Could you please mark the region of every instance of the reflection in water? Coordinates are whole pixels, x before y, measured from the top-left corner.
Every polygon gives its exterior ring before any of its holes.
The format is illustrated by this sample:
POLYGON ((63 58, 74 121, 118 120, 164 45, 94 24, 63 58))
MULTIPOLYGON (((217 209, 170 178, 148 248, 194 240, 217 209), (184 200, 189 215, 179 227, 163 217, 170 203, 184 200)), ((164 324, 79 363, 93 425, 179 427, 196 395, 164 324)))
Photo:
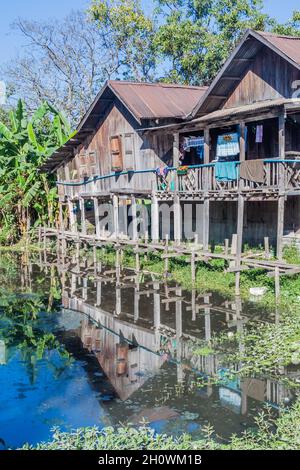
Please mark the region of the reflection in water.
MULTIPOLYGON (((51 425, 59 425, 64 428, 92 425, 104 426, 130 422, 136 425, 146 419, 155 430, 176 435, 186 431, 200 438, 202 426, 211 423, 220 438, 227 438, 233 433, 239 433, 254 425, 254 418, 265 403, 269 403, 275 411, 283 404, 293 399, 293 394, 286 386, 272 379, 228 377, 228 370, 224 365, 224 358, 211 352, 209 342, 215 334, 241 332, 248 321, 274 322, 276 318, 265 311, 260 312, 255 305, 242 305, 240 301, 227 301, 213 294, 200 295, 195 290, 189 293, 183 292, 180 286, 160 282, 150 275, 142 280, 139 273, 93 265, 54 265, 54 260, 39 265, 28 262, 20 272, 22 290, 35 291, 38 285, 47 290, 52 301, 58 297, 58 280, 61 287, 62 309, 56 314, 48 314, 44 319, 44 329, 53 332, 58 340, 72 355, 73 361, 61 369, 58 375, 52 365, 57 363, 56 351, 50 351, 36 365, 35 381, 31 384, 18 350, 12 345, 8 353, 6 342, 0 339, 0 380, 7 385, 0 399, 0 437, 16 446, 27 440, 34 442, 48 438, 51 425), (193 345, 200 340, 207 346, 202 355, 195 354, 193 345), (31 428, 24 427, 24 413, 31 428), (198 387, 199 380, 203 380, 203 386, 198 387)), ((236 363, 233 368, 238 369, 240 365, 236 363)), ((299 373, 294 370, 293 376, 299 373)))

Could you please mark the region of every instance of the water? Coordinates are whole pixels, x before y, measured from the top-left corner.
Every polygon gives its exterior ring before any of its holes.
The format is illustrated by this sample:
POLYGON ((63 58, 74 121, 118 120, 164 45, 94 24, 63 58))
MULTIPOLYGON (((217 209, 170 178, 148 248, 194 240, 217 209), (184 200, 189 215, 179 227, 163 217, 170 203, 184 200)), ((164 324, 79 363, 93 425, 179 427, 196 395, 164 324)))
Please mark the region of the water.
POLYGON ((187 432, 198 438, 203 437, 203 427, 209 424, 214 427, 217 439, 225 441, 234 433, 239 434, 255 425, 254 419, 267 402, 272 406, 274 416, 282 404, 294 400, 293 391, 271 378, 227 379, 223 359, 207 351, 201 357, 193 352, 194 342, 200 340, 207 345, 214 334, 242 331, 249 319, 258 323, 276 321, 276 317, 268 312, 260 311, 255 304, 242 305, 238 302, 231 302, 212 294, 200 295, 196 292, 183 292, 179 285, 161 283, 151 276, 134 276, 132 272, 124 271, 117 278, 111 267, 104 268, 95 277, 95 266, 69 267, 67 271, 57 269, 54 259, 46 262, 29 260, 7 255, 1 262, 0 285, 0 441, 3 446, 19 447, 26 442, 33 444, 50 439, 52 428, 57 426, 64 430, 93 425, 104 427, 130 423, 137 425, 145 420, 154 430, 176 436, 187 432), (206 384, 209 377, 218 378, 218 385, 206 384), (201 377, 206 383, 202 388, 196 385, 201 377), (36 320, 31 318, 32 312, 36 312, 36 320))

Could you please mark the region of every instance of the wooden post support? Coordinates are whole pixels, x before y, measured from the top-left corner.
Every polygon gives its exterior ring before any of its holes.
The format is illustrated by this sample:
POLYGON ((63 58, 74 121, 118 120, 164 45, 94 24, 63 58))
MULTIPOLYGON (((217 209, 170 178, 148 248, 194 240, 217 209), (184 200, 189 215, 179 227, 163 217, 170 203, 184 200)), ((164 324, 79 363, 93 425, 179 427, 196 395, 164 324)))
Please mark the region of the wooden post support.
MULTIPOLYGON (((168 274, 169 268, 169 258, 167 257, 165 258, 164 267, 164 277, 166 278, 168 274)), ((168 254, 169 236, 170 235, 166 234, 165 239, 165 252, 166 256, 168 254)))
MULTIPOLYGON (((180 138, 179 133, 175 133, 174 135, 173 148, 173 166, 176 168, 178 168, 180 164, 180 138)), ((179 187, 178 176, 177 172, 175 172, 175 191, 178 191, 179 187)))
POLYGON ((182 221, 181 210, 180 199, 178 194, 175 194, 174 197, 174 237, 175 243, 179 245, 181 241, 182 227, 182 221))
POLYGON ((277 230, 277 258, 282 261, 283 251, 283 244, 284 224, 284 217, 285 203, 285 199, 284 195, 280 195, 278 199, 278 209, 277 230))
POLYGON ((208 196, 206 196, 204 200, 203 220, 203 249, 204 251, 208 251, 209 245, 209 239, 210 213, 210 201, 208 196))
POLYGON ((140 260, 138 251, 138 247, 137 245, 136 258, 136 272, 140 272, 140 260))
POLYGON ((83 198, 80 198, 80 205, 81 223, 81 231, 83 235, 86 235, 86 223, 85 206, 85 202, 83 198))
POLYGON ((119 219, 118 215, 119 209, 118 201, 118 197, 119 196, 115 195, 113 197, 113 228, 116 240, 117 238, 118 240, 119 232, 119 219))
POLYGON ((239 268, 240 270, 241 264, 242 247, 243 241, 243 230, 244 208, 244 197, 240 194, 239 194, 238 198, 238 202, 237 225, 237 241, 236 264, 236 269, 237 267, 236 278, 235 292, 238 297, 240 294, 240 271, 238 271, 239 268))
POLYGON ((196 277, 196 270, 195 257, 195 253, 193 249, 191 256, 191 278, 193 287, 195 285, 196 277))
POLYGON ((275 296, 276 302, 278 302, 280 297, 280 281, 279 268, 277 267, 275 267, 275 296))
MULTIPOLYGON (((207 166, 204 170, 204 195, 203 218, 203 226, 202 224, 203 230, 202 236, 203 244, 203 250, 208 252, 209 242, 209 238, 210 216, 209 212, 210 206, 209 193, 208 195, 209 189, 209 169, 207 166)), ((204 131, 204 164, 208 165, 210 161, 210 131, 208 127, 204 131)))
POLYGON ((74 205, 72 201, 68 200, 69 221, 70 223, 69 222, 70 227, 69 227, 71 232, 77 232, 77 220, 76 216, 74 212, 74 205))
POLYGON ((157 197, 153 191, 152 195, 151 214, 151 234, 152 242, 157 243, 159 240, 159 209, 157 197))
POLYGON ((227 256, 229 252, 229 239, 225 239, 224 246, 224 254, 227 256))
POLYGON ((138 232, 137 213, 137 208, 136 199, 133 195, 131 198, 131 205, 132 223, 132 239, 135 241, 139 240, 138 239, 138 232))
POLYGON ((101 236, 101 228, 100 219, 99 206, 99 202, 97 197, 95 197, 93 198, 94 206, 95 226, 96 234, 97 238, 100 238, 101 236))
POLYGON ((268 259, 270 258, 270 250, 269 241, 269 237, 264 237, 264 244, 265 258, 268 259))
POLYGON ((246 157, 246 150, 245 131, 246 127, 244 121, 241 121, 239 126, 240 128, 240 162, 245 161, 246 157))

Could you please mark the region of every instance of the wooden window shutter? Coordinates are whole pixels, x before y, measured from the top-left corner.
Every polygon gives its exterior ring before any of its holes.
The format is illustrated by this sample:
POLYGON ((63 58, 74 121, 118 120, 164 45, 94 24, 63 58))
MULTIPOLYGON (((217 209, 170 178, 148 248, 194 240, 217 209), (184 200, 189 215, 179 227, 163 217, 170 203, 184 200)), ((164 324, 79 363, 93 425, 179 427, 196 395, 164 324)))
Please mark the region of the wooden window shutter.
POLYGON ((134 170, 134 133, 124 134, 124 166, 126 170, 134 170))
POLYGON ((123 161, 122 150, 121 137, 119 136, 114 136, 110 138, 111 159, 111 167, 112 171, 119 172, 123 170, 123 161))

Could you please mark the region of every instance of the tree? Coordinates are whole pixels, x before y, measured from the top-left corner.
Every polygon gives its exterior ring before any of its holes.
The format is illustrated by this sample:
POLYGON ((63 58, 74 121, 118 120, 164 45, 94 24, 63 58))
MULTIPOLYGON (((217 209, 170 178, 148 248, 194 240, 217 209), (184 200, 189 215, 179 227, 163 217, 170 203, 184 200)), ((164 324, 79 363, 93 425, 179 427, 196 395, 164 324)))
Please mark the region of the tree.
POLYGON ((101 34, 106 40, 106 44, 110 44, 117 53, 118 59, 118 63, 117 72, 119 77, 141 81, 154 79, 157 62, 157 53, 155 49, 155 22, 143 10, 140 0, 95 0, 92 5, 90 11, 92 18, 96 23, 101 34))
POLYGON ((69 120, 75 125, 85 112, 106 79, 114 76, 118 67, 118 57, 114 48, 107 43, 103 44, 104 37, 100 34, 96 22, 91 22, 85 13, 76 11, 72 13, 61 21, 54 21, 40 22, 19 19, 12 25, 14 32, 21 33, 26 44, 19 56, 3 67, 2 74, 14 92, 10 100, 15 97, 22 98, 25 102, 29 111, 35 110, 44 99, 58 109, 63 109, 69 120))
POLYGON ((3 241, 11 243, 28 234, 31 225, 36 225, 45 222, 53 224, 55 216, 57 194, 55 186, 48 178, 46 174, 39 173, 38 169, 41 165, 57 148, 65 143, 72 135, 69 125, 63 115, 46 102, 39 106, 33 115, 29 118, 22 101, 20 99, 16 109, 9 112, 10 126, 0 121, 0 236, 3 241))
POLYGON ((208 85, 215 76, 236 43, 247 28, 262 30, 268 28, 270 21, 269 17, 262 12, 262 0, 157 0, 158 7, 157 11, 163 17, 164 21, 158 29, 155 41, 158 49, 163 58, 169 60, 171 65, 166 77, 169 80, 197 85, 208 85))

